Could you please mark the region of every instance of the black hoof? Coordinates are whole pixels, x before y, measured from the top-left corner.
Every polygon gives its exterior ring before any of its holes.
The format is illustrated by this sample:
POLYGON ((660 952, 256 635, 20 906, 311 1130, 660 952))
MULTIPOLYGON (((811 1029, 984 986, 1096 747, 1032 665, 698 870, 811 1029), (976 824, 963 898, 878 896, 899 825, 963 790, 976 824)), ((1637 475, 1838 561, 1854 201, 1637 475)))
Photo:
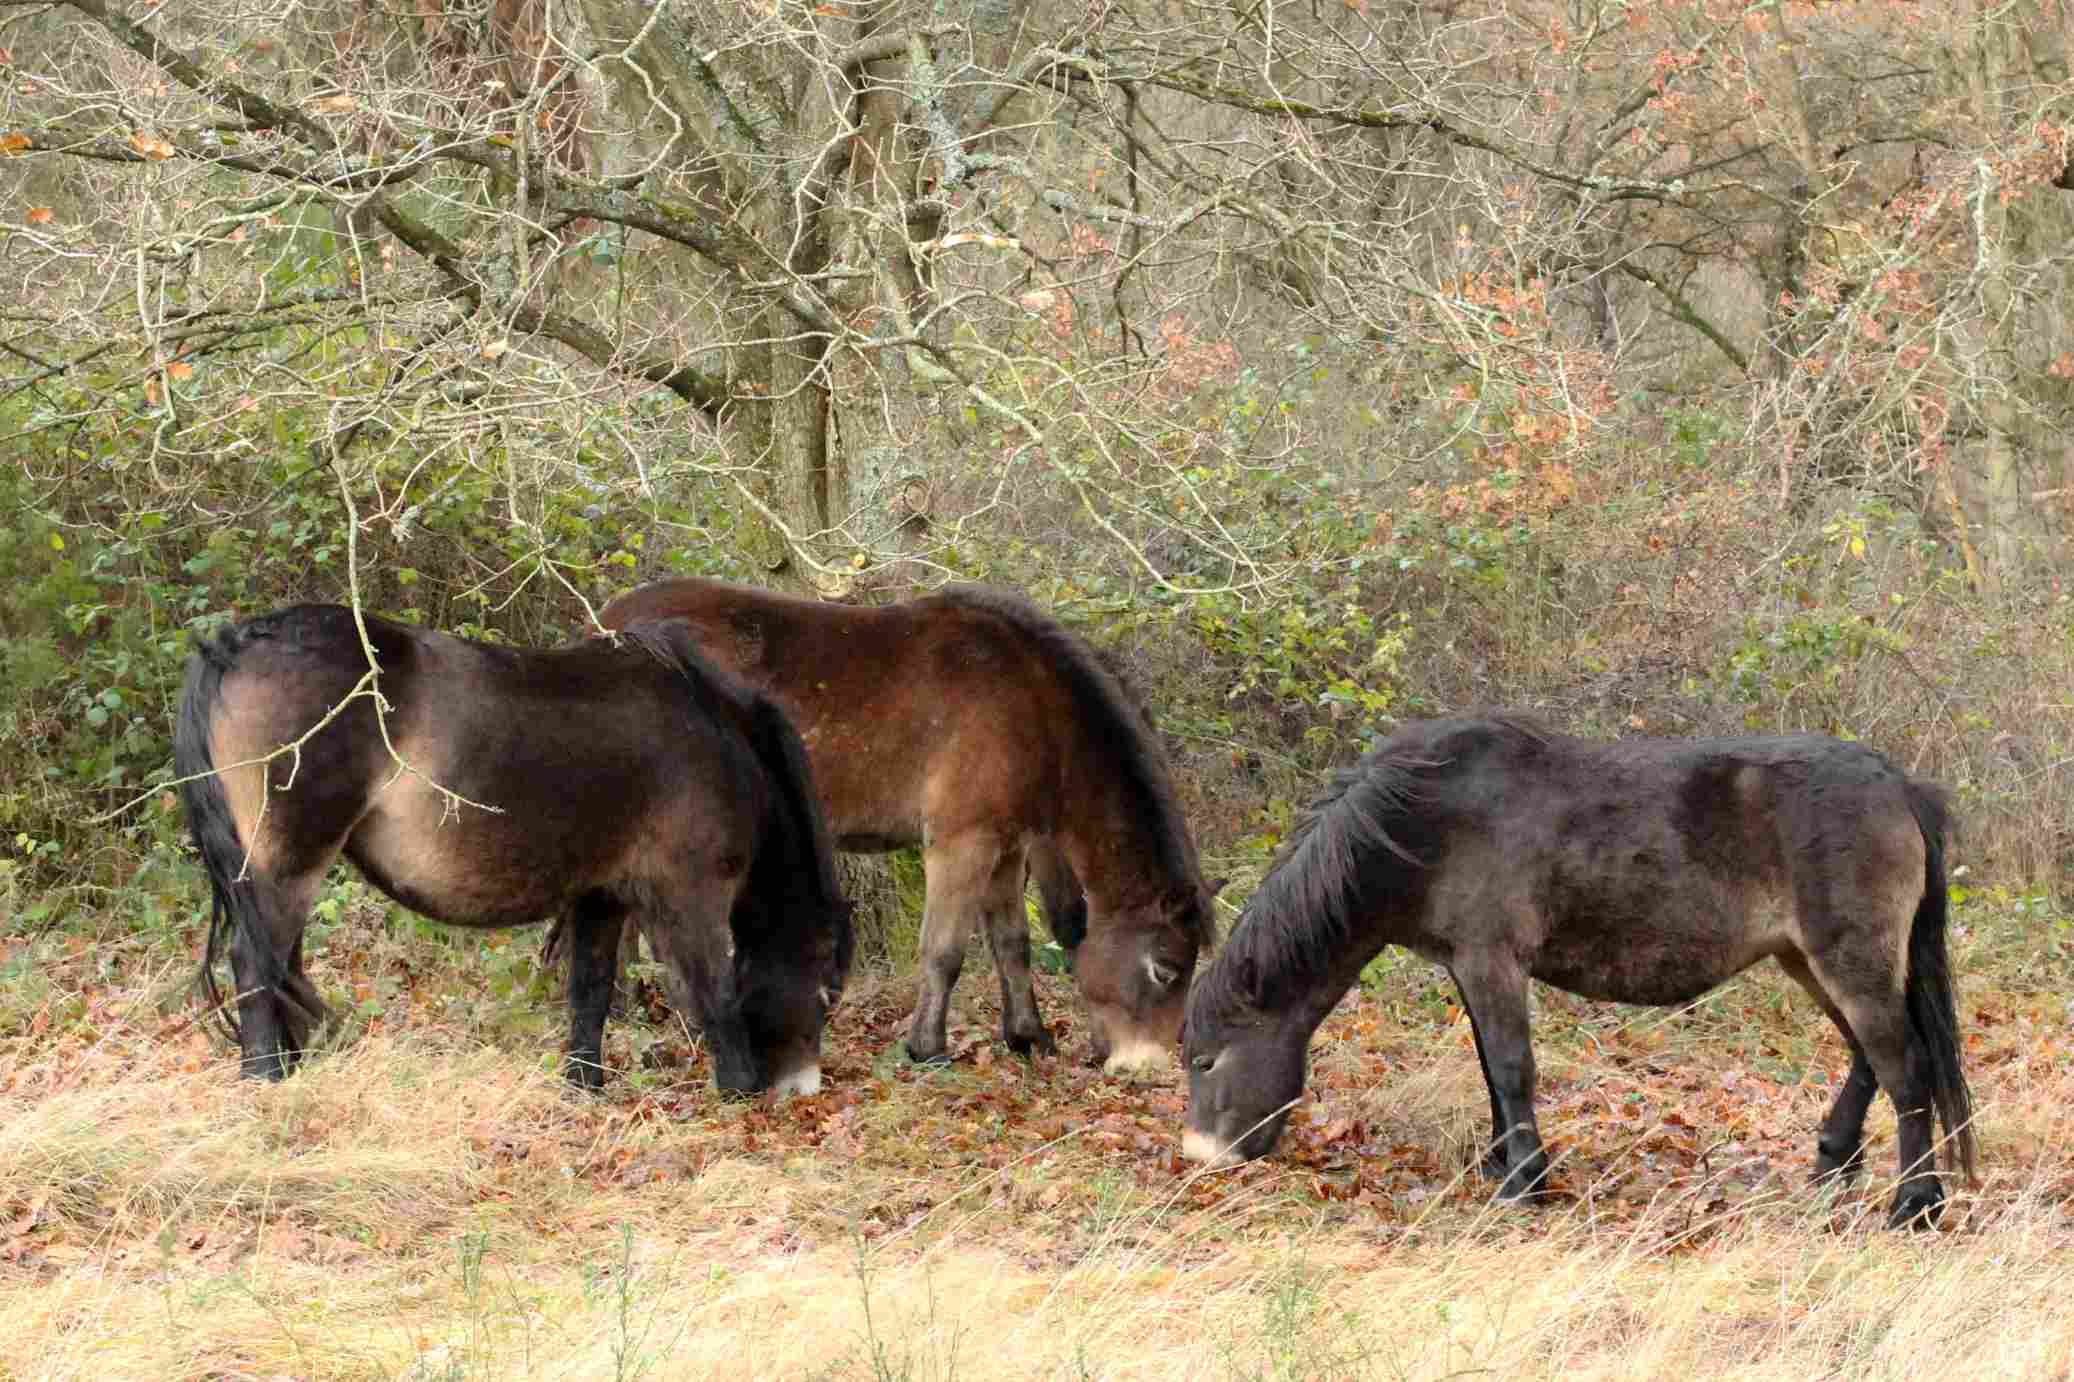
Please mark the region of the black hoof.
POLYGON ((1904 1228, 1920 1230, 1934 1229, 1940 1219, 1945 1198, 1941 1184, 1933 1181, 1926 1184, 1905 1185, 1897 1192, 1888 1217, 1888 1227, 1897 1229, 1904 1228))
POLYGON ((1814 1173, 1814 1182, 1819 1184, 1832 1180, 1847 1184, 1856 1180, 1863 1167, 1862 1148, 1853 1148, 1843 1155, 1823 1147, 1818 1142, 1818 1153, 1814 1173))
POLYGON ((1546 1180, 1548 1168, 1545 1157, 1536 1156, 1524 1165, 1508 1171, 1495 1193, 1497 1199, 1528 1204, 1543 1199, 1550 1195, 1546 1180))
POLYGON ((1487 1150, 1478 1164, 1481 1175, 1487 1180, 1502 1181, 1506 1178, 1510 1168, 1509 1159, 1503 1147, 1495 1146, 1487 1150))
POLYGON ((903 1043, 903 1049, 910 1063, 918 1066, 941 1067, 951 1065, 951 1059, 946 1049, 939 1044, 932 1049, 920 1047, 911 1038, 903 1043))
POLYGON ((1022 1033, 1004 1032, 1004 1041, 1011 1051, 1018 1056, 1029 1056, 1034 1053, 1046 1056, 1056 1056, 1057 1044, 1050 1031, 1040 1026, 1034 1033, 1022 1033))

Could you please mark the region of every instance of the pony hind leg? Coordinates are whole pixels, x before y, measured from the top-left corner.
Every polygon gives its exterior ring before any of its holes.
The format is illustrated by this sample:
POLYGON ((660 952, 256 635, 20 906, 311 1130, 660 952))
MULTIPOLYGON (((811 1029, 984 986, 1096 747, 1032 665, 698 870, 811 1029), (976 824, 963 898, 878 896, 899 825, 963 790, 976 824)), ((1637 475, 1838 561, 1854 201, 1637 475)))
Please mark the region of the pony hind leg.
POLYGON ((280 981, 282 992, 279 1008, 286 1038, 286 1051, 292 1064, 297 1063, 331 1027, 331 1014, 309 977, 304 962, 304 934, 298 934, 289 951, 280 981))
POLYGON ((1863 1125, 1879 1084, 1869 1059, 1841 1009, 1833 1001, 1803 957, 1794 951, 1776 957, 1782 969, 1799 983, 1830 1018, 1845 1041, 1852 1057, 1850 1070, 1818 1132, 1814 1180, 1819 1183, 1832 1178, 1845 1182, 1854 1181, 1863 1168, 1863 1125))
POLYGON ((243 892, 237 903, 241 912, 229 949, 236 994, 242 1074, 249 1078, 282 1079, 300 1063, 314 1036, 328 1021, 329 1013, 303 969, 302 933, 326 869, 320 867, 288 878, 251 877, 232 885, 243 892))
POLYGON ((1502 1163, 1506 1170, 1496 1195, 1505 1199, 1529 1199, 1545 1192, 1548 1164, 1533 1110, 1536 1069, 1531 1044, 1527 1000, 1527 973, 1509 955, 1485 951, 1472 954, 1458 953, 1450 969, 1470 1015, 1492 1103, 1494 1122, 1493 1149, 1484 1164, 1502 1163))
MULTIPOLYGON (((1890 1207, 1889 1224, 1896 1227, 1933 1225, 1941 1212, 1945 1192, 1935 1164, 1930 1056, 1910 1029, 1899 982, 1870 994, 1852 986, 1842 975, 1873 972, 1866 966, 1837 965, 1834 957, 1816 953, 1807 957, 1814 976, 1841 1010, 1879 1088, 1885 1088, 1897 1111, 1898 1185, 1890 1207)), ((1852 1113, 1845 1102, 1859 1097, 1848 1080, 1831 1118, 1852 1113)))
POLYGON ((1056 1055, 1057 1044, 1038 1011, 1030 961, 1029 927, 1020 886, 1000 886, 1010 882, 1019 883, 1023 866, 1020 857, 996 870, 990 895, 981 903, 987 934, 1001 989, 1003 1040, 1016 1055, 1056 1055))

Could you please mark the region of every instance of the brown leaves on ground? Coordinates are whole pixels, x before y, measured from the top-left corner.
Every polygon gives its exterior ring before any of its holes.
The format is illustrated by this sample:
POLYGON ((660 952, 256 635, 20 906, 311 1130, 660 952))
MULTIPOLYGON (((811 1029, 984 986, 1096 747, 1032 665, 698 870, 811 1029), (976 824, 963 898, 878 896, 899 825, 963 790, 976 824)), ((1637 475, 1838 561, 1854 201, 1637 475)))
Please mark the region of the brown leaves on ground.
MULTIPOLYGON (((1500 1222, 1532 1228, 1536 1211, 1493 1206, 1480 1167, 1488 1107, 1466 1017, 1410 976, 1381 994, 1357 989, 1329 1019, 1313 1047, 1310 1086, 1274 1156, 1244 1167, 1204 1174, 1176 1154, 1186 1090, 1178 1070, 1150 1083, 1113 1080, 1069 1057, 1018 1059, 999 1043, 989 986, 970 976, 953 1014, 949 1065, 917 1068, 901 1052, 912 983, 865 980, 835 1013, 825 1044, 823 1093, 725 1102, 712 1092, 706 1060, 650 990, 638 991, 635 1018, 608 1026, 608 1060, 620 1071, 601 1098, 564 1093, 557 1080, 562 1020, 520 937, 474 950, 389 942, 346 924, 327 937, 318 984, 349 1016, 345 1040, 386 1050, 387 1069, 365 1069, 349 1048, 274 1090, 236 1084, 231 1053, 165 973, 100 983, 108 958, 96 944, 53 937, 28 957, 48 981, 42 999, 0 1010, 0 1125, 17 1127, 126 1081, 160 1091, 149 1115, 175 1123, 241 1107, 252 1175, 326 1177, 331 1158, 373 1155, 390 1136, 382 1119, 434 1119, 422 1157, 447 1160, 416 1222, 392 1222, 377 1209, 344 1220, 323 1193, 281 1197, 264 1213, 241 1200, 209 1222, 188 1211, 157 1217, 60 1169, 110 1152, 43 1148, 0 1179, 0 1275, 62 1271, 89 1256, 139 1263, 173 1254, 197 1270, 257 1253, 323 1263, 449 1229, 473 1207, 509 1209, 553 1234, 562 1216, 628 1212, 629 1197, 665 1205, 750 1175, 789 1187, 784 1211, 757 1200, 740 1210, 743 1252, 796 1242, 881 1241, 973 1221, 1022 1261, 1068 1260, 1118 1233, 1118 1205, 1133 1205, 1138 1234, 1336 1225, 1389 1236, 1500 1222), (461 1101, 405 1075, 409 1066, 480 1057, 500 1064, 461 1101), (333 1087, 349 1079, 391 1082, 355 1092, 333 1087)), ((1701 1249, 1707 1223, 1804 1191, 1817 1129, 1847 1062, 1821 1017, 1780 1001, 1777 984, 1748 980, 1689 1013, 1671 1016, 1545 994, 1537 1021, 1541 1125, 1556 1167, 1551 1196, 1610 1228, 1649 1222, 1665 1250, 1701 1249)), ((2000 1091, 2066 1091, 2074 1060, 2052 996, 2000 996, 1971 1007, 1965 1042, 1978 1102, 1994 1110, 2000 1091)), ((2074 1161, 2057 1141, 2012 1130, 1993 1112, 1983 1128, 2002 1191, 2018 1180, 2074 1201, 2074 1161)), ((1840 1222, 1874 1218, 1892 1172, 1892 1116, 1875 1104, 1864 1188, 1839 1200, 1840 1222)), ((1063 1051, 1084 1045, 1069 980, 1044 975, 1039 999, 1063 1051)), ((1991 1186, 1949 1219, 1960 1229, 1991 1186)))

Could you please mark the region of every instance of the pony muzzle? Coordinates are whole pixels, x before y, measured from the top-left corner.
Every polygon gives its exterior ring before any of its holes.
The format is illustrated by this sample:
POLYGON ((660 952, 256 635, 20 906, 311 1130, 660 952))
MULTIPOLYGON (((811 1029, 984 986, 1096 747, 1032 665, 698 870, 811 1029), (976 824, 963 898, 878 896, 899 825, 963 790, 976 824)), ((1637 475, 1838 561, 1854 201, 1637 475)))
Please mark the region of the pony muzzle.
POLYGON ((781 1097, 794 1095, 807 1096, 817 1094, 822 1086, 822 1072, 818 1059, 810 1058, 804 1062, 777 1076, 772 1083, 772 1090, 781 1097))
POLYGON ((1112 1076, 1161 1074, 1174 1066, 1174 1051, 1171 1045, 1136 1036, 1128 1036, 1113 1044, 1103 1066, 1105 1074, 1112 1076))
POLYGON ((1209 1169, 1237 1164, 1240 1158, 1234 1145, 1190 1126, 1183 1130, 1181 1142, 1181 1154, 1187 1161, 1203 1163, 1209 1169))

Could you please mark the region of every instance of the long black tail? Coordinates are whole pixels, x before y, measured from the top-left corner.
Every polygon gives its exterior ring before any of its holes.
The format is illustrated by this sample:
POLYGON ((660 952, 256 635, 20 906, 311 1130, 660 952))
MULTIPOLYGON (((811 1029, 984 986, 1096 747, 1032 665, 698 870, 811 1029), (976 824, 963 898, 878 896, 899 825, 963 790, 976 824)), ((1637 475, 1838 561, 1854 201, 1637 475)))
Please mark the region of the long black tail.
MULTIPOLYGON (((257 923, 251 884, 239 880, 245 852, 216 772, 209 744, 211 719, 224 675, 236 661, 240 629, 230 629, 215 637, 200 638, 187 666, 182 701, 175 728, 173 762, 186 817, 209 879, 212 895, 211 915, 198 982, 206 1001, 222 1020, 232 1041, 240 1037, 233 1004, 226 1002, 216 983, 215 967, 238 926, 257 923)), ((257 953, 270 954, 270 947, 260 945, 257 953)))
POLYGON ((1911 781, 1906 789, 1910 807, 1921 829, 1926 847, 1925 888, 1911 927, 1904 998, 1908 1024, 1929 1061, 1933 1102, 1959 1166, 1972 1178, 1976 1162, 1970 1091, 1961 1064, 1955 1001, 1950 977, 1946 940, 1948 901, 1944 849, 1948 821, 1945 799, 1936 787, 1911 781))

